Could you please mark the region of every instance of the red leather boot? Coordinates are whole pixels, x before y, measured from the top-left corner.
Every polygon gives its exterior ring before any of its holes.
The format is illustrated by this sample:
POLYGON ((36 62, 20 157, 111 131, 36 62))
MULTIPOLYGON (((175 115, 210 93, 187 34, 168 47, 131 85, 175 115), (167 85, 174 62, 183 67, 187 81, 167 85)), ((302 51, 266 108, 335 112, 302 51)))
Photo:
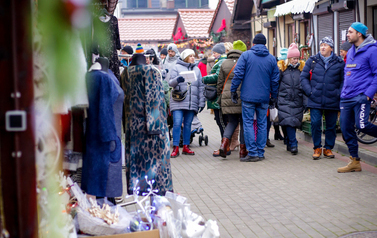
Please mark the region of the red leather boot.
POLYGON ((182 154, 191 155, 195 155, 195 152, 191 150, 190 151, 189 145, 183 145, 183 147, 182 154))
POLYGON ((229 147, 230 145, 230 140, 227 138, 223 137, 221 145, 219 151, 220 149, 220 156, 224 158, 226 158, 228 151, 230 151, 229 147))
POLYGON ((239 154, 240 158, 245 158, 248 154, 248 150, 247 152, 246 145, 244 144, 240 144, 240 149, 239 154))
POLYGON ((173 146, 173 150, 170 157, 173 158, 180 156, 179 155, 179 146, 173 146))

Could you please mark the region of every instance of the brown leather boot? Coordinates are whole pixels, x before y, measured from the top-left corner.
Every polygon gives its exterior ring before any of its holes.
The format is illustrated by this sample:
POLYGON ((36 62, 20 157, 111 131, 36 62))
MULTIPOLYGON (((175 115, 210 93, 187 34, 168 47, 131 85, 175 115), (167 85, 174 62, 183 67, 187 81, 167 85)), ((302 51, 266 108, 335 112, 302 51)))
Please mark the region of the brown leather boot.
POLYGON ((313 160, 318 160, 320 157, 322 153, 322 149, 320 148, 316 148, 314 151, 313 156, 313 160))
POLYGON ((247 152, 246 145, 244 144, 240 144, 240 149, 239 153, 240 159, 243 158, 245 158, 248 154, 248 150, 247 152))
POLYGON ((326 157, 331 158, 335 158, 335 156, 330 149, 323 148, 323 155, 326 157))
POLYGON ((360 162, 360 159, 355 157, 350 156, 351 161, 349 162, 347 166, 338 168, 337 172, 339 173, 354 172, 361 172, 362 170, 360 162))
POLYGON ((239 130, 239 125, 238 125, 235 130, 231 138, 230 143, 230 150, 233 151, 238 147, 239 147, 240 144, 238 138, 239 138, 239 134, 240 128, 239 130))
POLYGON ((179 146, 173 146, 173 150, 170 157, 173 158, 180 156, 179 155, 179 146))
POLYGON ((220 149, 220 156, 224 158, 226 158, 227 154, 230 149, 229 148, 230 141, 229 139, 224 137, 222 140, 222 141, 219 151, 220 149))

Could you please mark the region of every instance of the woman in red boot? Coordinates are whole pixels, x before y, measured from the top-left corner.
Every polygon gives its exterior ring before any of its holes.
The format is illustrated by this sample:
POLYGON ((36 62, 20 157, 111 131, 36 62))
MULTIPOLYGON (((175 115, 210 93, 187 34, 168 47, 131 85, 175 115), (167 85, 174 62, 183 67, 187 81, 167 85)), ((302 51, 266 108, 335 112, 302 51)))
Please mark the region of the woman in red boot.
POLYGON ((194 51, 190 49, 186 49, 181 54, 181 58, 177 60, 177 62, 170 74, 169 84, 173 89, 170 100, 170 108, 173 118, 173 150, 171 154, 171 158, 179 157, 179 143, 180 139, 182 122, 183 122, 183 154, 192 155, 196 154, 189 148, 191 132, 191 126, 194 115, 202 111, 205 105, 205 98, 203 94, 204 89, 204 85, 202 82, 202 78, 200 70, 195 64, 194 51), (182 75, 188 71, 193 71, 197 80, 194 81, 185 80, 182 75))

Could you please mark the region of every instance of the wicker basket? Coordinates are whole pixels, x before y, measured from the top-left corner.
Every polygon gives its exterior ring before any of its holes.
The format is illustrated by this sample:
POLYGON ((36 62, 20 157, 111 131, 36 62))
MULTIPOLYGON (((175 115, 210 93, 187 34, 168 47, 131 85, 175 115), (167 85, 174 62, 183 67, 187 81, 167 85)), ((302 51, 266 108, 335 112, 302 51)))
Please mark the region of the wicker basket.
POLYGON ((115 224, 109 225, 102 219, 95 217, 92 216, 89 212, 84 210, 80 207, 78 207, 77 210, 77 216, 80 230, 85 233, 87 234, 94 235, 110 235, 128 233, 128 228, 129 224, 122 224, 119 222, 115 224))

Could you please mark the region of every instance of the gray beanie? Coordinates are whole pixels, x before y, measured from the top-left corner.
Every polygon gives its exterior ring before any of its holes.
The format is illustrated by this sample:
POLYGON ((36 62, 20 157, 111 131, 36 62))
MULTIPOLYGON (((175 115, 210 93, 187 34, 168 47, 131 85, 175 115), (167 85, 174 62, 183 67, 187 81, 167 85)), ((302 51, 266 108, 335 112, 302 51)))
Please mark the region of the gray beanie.
POLYGON ((219 43, 217 44, 213 47, 212 51, 218 53, 222 55, 223 54, 225 54, 225 48, 224 43, 219 43))
POLYGON ((347 41, 345 42, 340 46, 340 50, 348 51, 352 46, 352 44, 347 41))
POLYGON ((332 48, 334 48, 334 42, 332 38, 333 37, 327 36, 325 37, 320 41, 319 45, 323 44, 323 43, 327 44, 332 48))

